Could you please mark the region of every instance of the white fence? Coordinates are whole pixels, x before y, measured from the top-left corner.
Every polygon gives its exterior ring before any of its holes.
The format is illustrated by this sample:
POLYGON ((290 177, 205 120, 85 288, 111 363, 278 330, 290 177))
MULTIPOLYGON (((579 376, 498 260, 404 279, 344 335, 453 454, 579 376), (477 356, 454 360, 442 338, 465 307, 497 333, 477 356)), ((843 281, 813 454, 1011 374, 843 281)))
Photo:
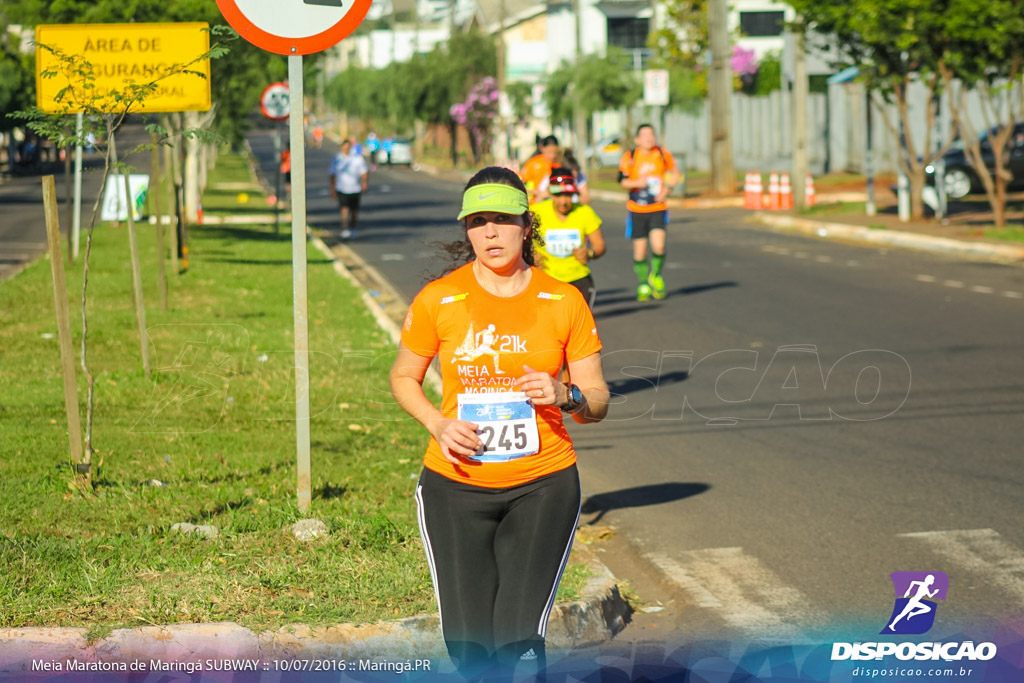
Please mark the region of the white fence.
MULTIPOLYGON (((866 100, 863 87, 856 83, 830 85, 828 94, 813 93, 808 96, 807 141, 808 161, 812 173, 820 174, 826 171, 864 172, 867 133, 866 100)), ((792 130, 791 117, 792 98, 790 92, 776 91, 769 96, 755 97, 733 93, 731 105, 733 159, 736 170, 782 171, 791 169, 792 130)), ((648 121, 655 127, 661 144, 678 156, 685 155, 686 165, 691 170, 710 170, 709 143, 710 137, 709 106, 706 102, 703 110, 697 116, 674 111, 662 114, 654 108, 640 106, 629 112, 600 112, 594 116, 595 138, 612 134, 648 121)), ((873 165, 876 173, 893 173, 897 171, 898 143, 877 108, 872 113, 872 145, 873 165)), ((920 157, 925 140, 927 92, 919 83, 911 87, 909 102, 911 124, 909 134, 920 157)), ((984 129, 976 98, 969 98, 978 130, 984 129)), ((895 107, 886 107, 887 116, 894 127, 899 124, 895 107)), ((939 124, 947 132, 950 124, 948 114, 939 124)), ((932 146, 938 145, 933 134, 932 146)))

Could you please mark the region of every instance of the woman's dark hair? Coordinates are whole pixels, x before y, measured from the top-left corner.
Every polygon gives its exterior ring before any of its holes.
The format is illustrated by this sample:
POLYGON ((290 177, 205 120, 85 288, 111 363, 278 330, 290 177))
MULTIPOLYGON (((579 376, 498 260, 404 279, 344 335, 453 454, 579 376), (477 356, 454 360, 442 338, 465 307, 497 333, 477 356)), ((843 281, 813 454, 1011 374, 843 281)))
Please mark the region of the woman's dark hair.
MULTIPOLYGON (((479 171, 467 182, 463 192, 481 184, 501 184, 509 186, 527 194, 525 186, 517 174, 507 168, 492 166, 479 171)), ((448 264, 442 275, 443 276, 472 261, 475 257, 472 244, 464 235, 462 239, 449 242, 437 242, 433 244, 443 251, 448 264)), ((523 260, 530 266, 538 265, 534 248, 544 244, 539 229, 539 218, 530 210, 524 213, 531 229, 530 238, 523 243, 523 260)))
POLYGON ((563 160, 566 167, 570 168, 573 172, 579 172, 581 169, 581 165, 575 157, 571 149, 565 149, 562 153, 563 160))

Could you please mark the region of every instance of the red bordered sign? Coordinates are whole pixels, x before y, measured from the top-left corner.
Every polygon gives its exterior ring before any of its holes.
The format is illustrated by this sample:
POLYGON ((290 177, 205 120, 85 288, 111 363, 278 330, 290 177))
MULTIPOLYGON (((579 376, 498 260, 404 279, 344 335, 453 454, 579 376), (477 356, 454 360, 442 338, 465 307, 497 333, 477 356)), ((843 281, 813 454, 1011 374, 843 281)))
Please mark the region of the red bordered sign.
POLYGON ((260 107, 264 116, 272 120, 278 121, 288 119, 290 111, 290 91, 288 85, 282 82, 277 82, 266 87, 262 93, 260 99, 260 107))
POLYGON ((355 30, 365 17, 373 0, 217 0, 217 4, 224 18, 245 40, 267 51, 285 55, 303 55, 319 52, 335 45, 355 30))

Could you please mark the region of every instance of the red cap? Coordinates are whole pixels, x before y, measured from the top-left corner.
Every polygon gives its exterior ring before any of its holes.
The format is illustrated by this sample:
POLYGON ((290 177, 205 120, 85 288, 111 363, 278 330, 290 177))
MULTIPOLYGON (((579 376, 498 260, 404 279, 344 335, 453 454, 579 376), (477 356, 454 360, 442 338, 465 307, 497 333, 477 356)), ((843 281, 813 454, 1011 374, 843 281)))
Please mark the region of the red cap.
POLYGON ((549 184, 547 190, 551 195, 568 194, 575 194, 578 189, 574 175, 570 172, 565 172, 560 169, 556 169, 549 177, 549 184))

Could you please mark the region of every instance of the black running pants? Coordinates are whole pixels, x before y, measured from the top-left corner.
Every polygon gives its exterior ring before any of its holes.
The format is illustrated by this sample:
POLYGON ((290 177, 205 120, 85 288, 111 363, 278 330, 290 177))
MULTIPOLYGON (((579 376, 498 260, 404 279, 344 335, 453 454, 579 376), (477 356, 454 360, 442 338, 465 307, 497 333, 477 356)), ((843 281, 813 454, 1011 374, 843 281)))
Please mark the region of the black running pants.
POLYGON ((566 564, 579 517, 581 497, 577 467, 573 466, 512 488, 493 489, 456 482, 424 468, 416 492, 420 529, 439 605, 442 632, 449 653, 461 673, 468 678, 477 678, 495 665, 503 669, 514 669, 521 663, 543 669, 546 629, 558 585, 566 564))

